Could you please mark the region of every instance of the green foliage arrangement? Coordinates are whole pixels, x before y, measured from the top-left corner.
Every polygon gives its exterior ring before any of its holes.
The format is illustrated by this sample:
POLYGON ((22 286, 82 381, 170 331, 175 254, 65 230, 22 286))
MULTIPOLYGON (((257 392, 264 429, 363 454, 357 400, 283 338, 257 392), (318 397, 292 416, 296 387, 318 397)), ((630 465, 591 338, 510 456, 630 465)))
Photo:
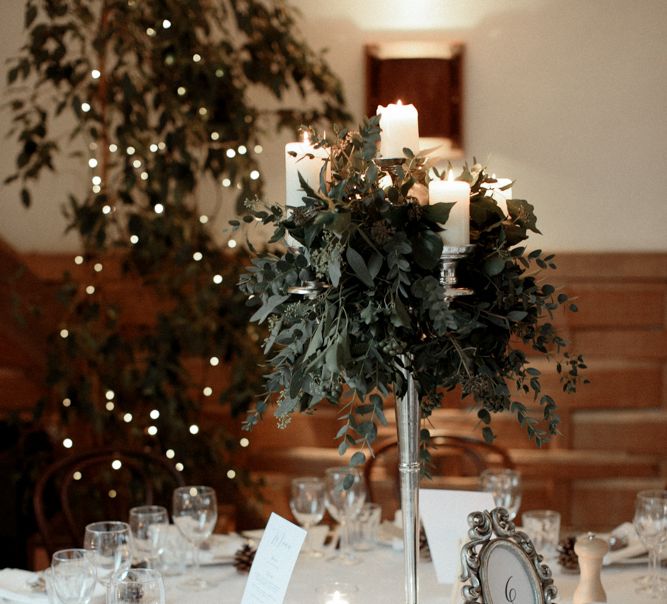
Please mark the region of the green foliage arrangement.
MULTIPOLYGON (((311 131, 311 140, 329 150, 329 160, 322 170, 318 191, 302 180, 304 205, 286 215, 281 207, 254 205, 247 221, 259 221, 274 228, 273 242, 289 233, 301 247, 255 257, 239 283, 255 310, 252 321, 268 324, 269 333, 262 350, 267 357, 266 394, 247 419, 251 428, 275 401, 275 415, 285 424, 293 412, 310 412, 323 400, 341 408, 340 452, 359 446, 352 463, 363 463, 363 449, 372 447, 379 423, 385 424, 383 401, 392 391, 399 399, 406 391, 405 369, 415 377, 424 420, 443 402, 444 394, 459 386, 463 397, 472 397, 487 440, 493 440, 492 415, 510 411, 539 446, 558 430, 555 400, 541 389, 539 370, 529 364, 525 348, 547 356, 565 354, 554 359, 565 392, 574 391, 584 359, 563 351, 566 344, 548 319, 561 304, 577 310, 567 295, 541 279, 539 270, 555 268, 552 256, 522 246, 530 231, 538 233, 533 206, 523 199, 507 200, 507 217, 481 184, 493 181, 480 165, 465 169, 459 178, 471 184, 471 240, 475 249, 458 267, 458 283, 475 291, 445 304, 439 279, 442 242, 439 234, 453 204, 422 205, 418 200, 426 188, 430 164, 425 155, 415 155, 409 150, 390 183, 375 154, 380 135, 378 117, 365 121, 359 131, 341 130, 334 141, 321 140, 311 131), (291 295, 287 288, 309 281, 320 282, 320 292, 310 297, 291 295), (519 398, 532 393, 540 412, 536 418, 519 398)), ((428 431, 423 429, 423 441, 428 441, 428 431)))
POLYGON ((86 176, 63 204, 69 227, 81 236, 84 282, 68 277, 61 293, 65 317, 52 339, 49 379, 52 395, 46 405, 58 411, 54 435, 69 436, 71 424, 86 427, 74 437, 75 449, 83 443, 134 443, 162 453, 175 451, 174 462, 183 462, 188 476, 210 469, 214 457, 232 451, 236 442, 223 424, 213 428, 199 423, 208 385, 223 368, 232 377, 227 389, 212 393, 223 406, 236 414, 254 398, 258 360, 253 341, 262 337, 248 322, 249 313, 236 287, 239 260, 231 257, 211 229, 215 216, 203 216, 196 200, 203 183, 226 186, 242 199, 262 193, 257 154, 262 140, 274 128, 295 127, 305 121, 346 121, 342 88, 323 57, 306 45, 297 28, 297 13, 282 0, 27 0, 25 7, 26 42, 8 70, 14 136, 20 144, 15 171, 5 182, 20 182, 22 204, 33 204, 31 186, 50 171, 58 171, 58 157, 65 153, 79 159, 86 176), (121 278, 137 287, 155 307, 147 309, 148 324, 126 324, 122 303, 104 283, 109 267, 121 267, 121 278), (295 91, 296 105, 264 110, 256 101, 256 91, 277 101, 295 91))

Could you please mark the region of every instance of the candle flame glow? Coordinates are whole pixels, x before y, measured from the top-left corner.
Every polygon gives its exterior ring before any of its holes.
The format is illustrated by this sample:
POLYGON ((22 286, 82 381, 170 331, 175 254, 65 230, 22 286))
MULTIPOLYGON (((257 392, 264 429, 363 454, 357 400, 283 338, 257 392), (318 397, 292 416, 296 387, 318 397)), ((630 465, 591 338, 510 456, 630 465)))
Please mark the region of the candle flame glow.
POLYGON ((304 131, 302 135, 302 142, 305 144, 310 144, 309 133, 306 131, 304 131))
POLYGON ((454 176, 453 171, 450 170, 448 173, 447 181, 449 182, 453 182, 454 180, 454 176))
POLYGON ((402 100, 400 99, 398 99, 396 103, 398 105, 403 105, 402 100))

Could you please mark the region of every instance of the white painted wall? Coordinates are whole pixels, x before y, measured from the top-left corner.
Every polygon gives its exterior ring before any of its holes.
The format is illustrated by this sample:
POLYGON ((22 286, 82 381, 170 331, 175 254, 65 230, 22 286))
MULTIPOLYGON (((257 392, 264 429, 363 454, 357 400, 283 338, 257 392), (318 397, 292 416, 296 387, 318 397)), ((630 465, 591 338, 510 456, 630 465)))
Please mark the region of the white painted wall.
MULTIPOLYGON (((529 199, 536 207, 543 236, 533 238, 532 245, 556 251, 667 251, 667 189, 665 185, 667 156, 667 0, 360 0, 291 0, 304 14, 302 29, 313 46, 330 48, 329 60, 344 81, 351 110, 360 118, 364 101, 363 44, 387 40, 459 40, 466 44, 465 85, 465 134, 468 159, 474 155, 498 175, 515 177, 514 195, 529 199)), ((76 249, 76 241, 63 238, 58 208, 69 186, 81 188, 86 172, 72 166, 41 187, 35 207, 27 212, 19 205, 16 187, 5 187, 0 193, 0 235, 22 250, 76 249)), ((0 58, 5 59, 21 42, 21 3, 17 0, 0 1, 0 58)), ((263 167, 270 199, 283 199, 282 146, 292 137, 287 134, 266 142, 263 167)), ((0 174, 7 174, 14 160, 7 144, 0 158, 0 174)), ((0 116, 0 131, 8 130, 7 113, 0 116)), ((219 216, 217 226, 221 229, 226 217, 219 216)))

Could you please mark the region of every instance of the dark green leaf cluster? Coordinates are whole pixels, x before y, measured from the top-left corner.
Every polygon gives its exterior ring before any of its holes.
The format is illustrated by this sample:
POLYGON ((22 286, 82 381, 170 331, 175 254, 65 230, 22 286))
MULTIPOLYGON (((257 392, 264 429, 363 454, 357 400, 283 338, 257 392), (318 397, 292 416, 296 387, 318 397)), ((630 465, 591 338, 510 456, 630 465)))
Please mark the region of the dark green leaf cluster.
MULTIPOLYGON (((490 424, 494 413, 513 412, 530 437, 540 444, 557 432, 558 420, 554 400, 541 389, 539 371, 530 365, 526 350, 548 355, 566 345, 549 320, 554 311, 569 299, 541 278, 538 270, 554 268, 553 257, 521 246, 529 231, 538 232, 532 205, 522 199, 509 200, 507 216, 482 184, 492 180, 481 167, 466 168, 460 178, 471 183, 471 237, 475 250, 458 265, 459 284, 473 289, 474 293, 445 303, 440 278, 441 237, 451 208, 447 204, 421 205, 418 200, 427 183, 428 159, 407 150, 403 164, 385 170, 375 156, 380 133, 377 118, 369 119, 356 131, 341 130, 334 141, 311 139, 330 150, 318 191, 302 181, 304 206, 285 214, 277 207, 251 210, 251 218, 273 226, 277 240, 287 231, 300 245, 282 254, 263 254, 254 259, 239 283, 255 312, 252 319, 270 327, 263 349, 270 365, 266 378, 266 395, 246 422, 252 427, 277 399, 276 415, 282 419, 297 411, 310 411, 324 400, 341 407, 344 424, 340 430, 341 452, 353 445, 370 446, 384 417, 383 402, 392 391, 399 398, 405 393, 405 369, 414 375, 421 401, 422 417, 426 418, 443 401, 444 393, 458 387, 464 397, 471 396, 487 440, 494 439, 490 424), (313 281, 320 283, 319 294, 307 297, 290 294, 289 287, 313 281), (542 409, 541 417, 534 417, 520 398, 531 394, 542 409)), ((564 390, 571 392, 584 362, 579 358, 568 361, 564 390)))

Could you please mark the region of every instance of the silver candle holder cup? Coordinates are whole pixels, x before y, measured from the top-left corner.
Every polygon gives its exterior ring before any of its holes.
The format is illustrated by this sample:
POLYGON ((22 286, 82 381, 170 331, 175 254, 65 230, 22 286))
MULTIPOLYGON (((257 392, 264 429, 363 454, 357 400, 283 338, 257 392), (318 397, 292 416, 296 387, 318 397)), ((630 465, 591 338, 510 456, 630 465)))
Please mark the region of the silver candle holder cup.
POLYGON ((447 304, 453 299, 460 296, 472 295, 474 293, 471 288, 457 287, 456 267, 463 258, 472 253, 475 246, 473 245, 452 246, 444 245, 442 251, 440 260, 441 264, 440 283, 443 288, 443 294, 444 300, 447 304))

